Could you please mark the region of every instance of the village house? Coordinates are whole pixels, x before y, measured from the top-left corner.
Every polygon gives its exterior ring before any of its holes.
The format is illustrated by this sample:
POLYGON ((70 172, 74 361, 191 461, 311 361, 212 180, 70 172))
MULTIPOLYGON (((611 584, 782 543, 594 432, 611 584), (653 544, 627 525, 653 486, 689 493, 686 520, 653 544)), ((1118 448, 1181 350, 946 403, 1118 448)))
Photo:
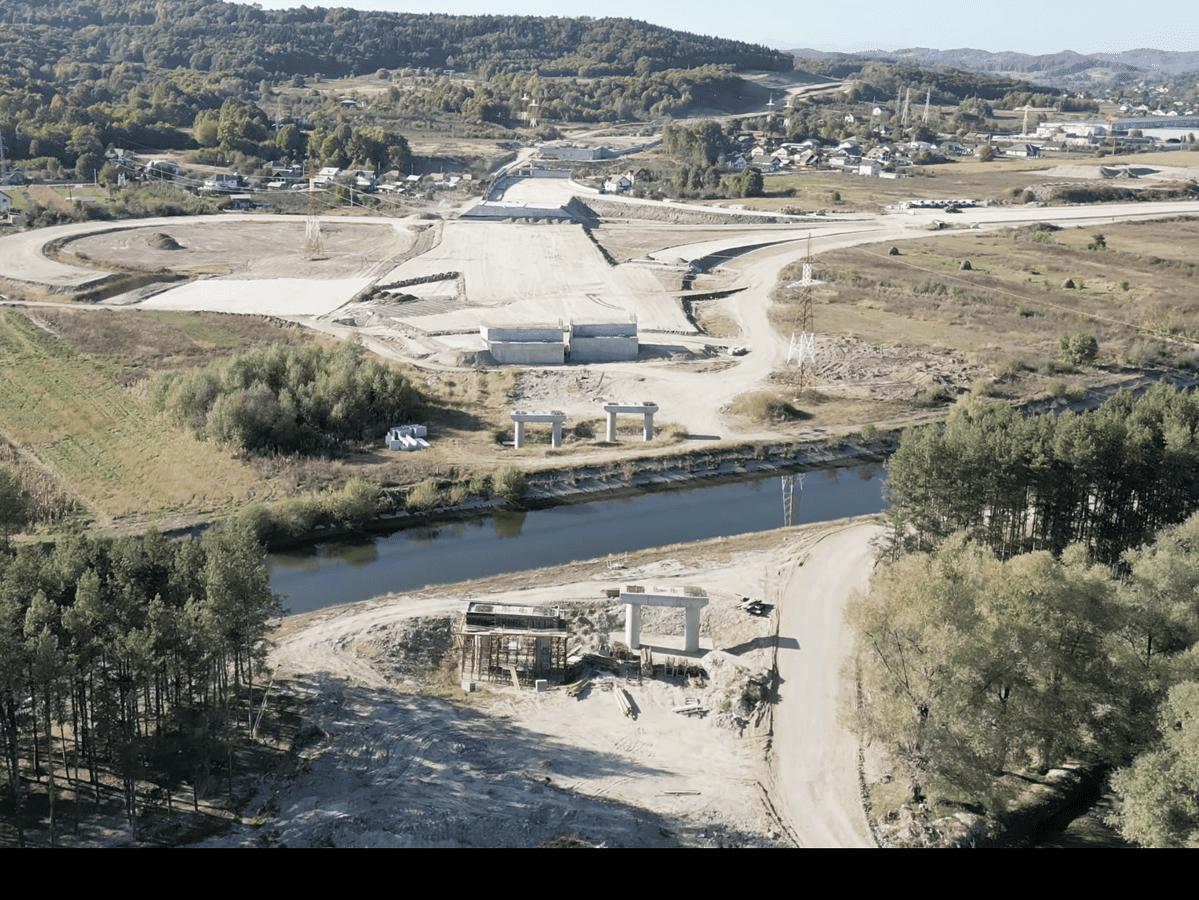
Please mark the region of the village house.
POLYGON ((313 184, 317 186, 328 186, 335 182, 338 177, 342 174, 343 170, 338 167, 324 167, 319 170, 317 174, 312 180, 313 184))
POLYGON ((200 193, 204 194, 225 193, 231 193, 237 191, 240 186, 240 177, 235 174, 218 173, 204 180, 200 193))
POLYGON ((635 177, 633 171, 629 171, 622 175, 605 181, 604 186, 604 191, 608 193, 623 193, 631 191, 635 183, 635 177))

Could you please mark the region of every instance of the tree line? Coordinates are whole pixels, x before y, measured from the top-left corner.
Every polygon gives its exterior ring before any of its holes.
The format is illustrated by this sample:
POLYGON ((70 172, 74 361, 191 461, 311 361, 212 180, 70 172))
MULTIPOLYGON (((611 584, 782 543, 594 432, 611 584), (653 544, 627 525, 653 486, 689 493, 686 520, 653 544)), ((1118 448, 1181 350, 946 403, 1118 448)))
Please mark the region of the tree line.
POLYGON ((279 600, 270 590, 263 552, 247 528, 210 529, 200 541, 169 542, 158 532, 114 539, 72 536, 48 549, 29 543, 0 551, 0 743, 3 749, 5 810, 22 846, 32 793, 46 792, 50 844, 54 845, 63 826, 58 799, 61 785, 74 792, 73 817, 75 825, 89 793, 99 810, 115 779, 134 840, 146 783, 157 785, 167 796, 190 784, 194 806, 222 771, 232 778, 233 747, 252 727, 254 681, 264 655, 269 620, 280 612, 279 600))
POLYGON ((1178 711, 1165 702, 1199 689, 1199 515, 1163 531, 1154 544, 1125 553, 1126 577, 1113 581, 1109 568, 1095 564, 1078 543, 1058 557, 1041 550, 1003 560, 963 532, 944 540, 934 551, 909 554, 885 565, 872 580, 869 594, 852 602, 847 616, 859 634, 860 724, 868 739, 884 743, 915 798, 948 788, 965 793, 990 814, 1004 811, 1001 776, 1022 769, 1048 770, 1078 760, 1126 767, 1114 780, 1121 802, 1116 821, 1128 838, 1150 845, 1194 845, 1199 838, 1199 771, 1187 764, 1199 755, 1199 736, 1192 724, 1199 708, 1178 711), (1189 732, 1174 736, 1179 721, 1189 732))
POLYGON ((325 454, 366 441, 380 441, 389 427, 410 421, 420 408, 421 396, 404 375, 373 360, 364 359, 357 345, 348 343, 333 351, 314 346, 297 349, 278 344, 223 359, 188 373, 163 373, 150 385, 150 403, 156 412, 165 412, 179 425, 190 428, 196 435, 251 453, 294 453, 325 454))
POLYGON ((144 64, 157 69, 190 68, 198 71, 236 73, 251 80, 318 73, 339 77, 372 72, 379 68, 423 67, 475 72, 486 69, 539 69, 547 75, 599 76, 728 63, 741 69, 791 70, 793 63, 789 54, 759 45, 687 33, 628 19, 579 17, 459 16, 362 11, 346 8, 300 7, 275 11, 214 0, 92 0, 13 0, 0 8, 0 35, 5 41, 9 67, 41 70, 65 62, 144 64))
POLYGON ((951 533, 964 529, 1004 558, 1043 548, 1058 556, 1070 544, 1082 543, 1099 563, 1118 568, 1124 550, 1148 540, 1159 528, 1180 522, 1199 509, 1199 398, 1159 383, 1138 399, 1126 391, 1115 395, 1094 412, 1026 417, 1004 404, 957 410, 944 425, 907 430, 888 466, 889 530, 892 553, 930 550, 951 533))
POLYGON ((907 430, 890 464, 886 491, 891 500, 885 560, 865 596, 854 599, 846 615, 858 634, 861 695, 857 716, 865 737, 883 743, 919 798, 929 788, 962 790, 990 814, 1005 809, 1001 776, 1022 768, 1048 769, 1078 758, 1123 768, 1112 779, 1120 803, 1113 820, 1129 839, 1154 847, 1199 845, 1199 733, 1189 701, 1199 689, 1199 491, 1196 481, 1198 404, 1193 395, 1158 384, 1139 398, 1119 393, 1093 413, 1026 418, 1004 405, 959 410, 944 426, 907 430))

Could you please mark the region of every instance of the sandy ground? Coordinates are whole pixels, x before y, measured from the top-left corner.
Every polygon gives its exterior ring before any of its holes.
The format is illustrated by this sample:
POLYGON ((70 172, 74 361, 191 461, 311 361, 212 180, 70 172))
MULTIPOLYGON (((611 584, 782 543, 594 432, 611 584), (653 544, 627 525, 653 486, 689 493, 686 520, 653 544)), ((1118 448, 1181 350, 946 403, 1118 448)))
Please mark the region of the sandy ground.
MULTIPOLYGON (((294 773, 263 777, 248 811, 255 817, 205 845, 370 846, 535 846, 570 835, 611 846, 776 846, 794 843, 863 845, 866 835, 839 824, 864 818, 856 799, 855 742, 836 725, 845 642, 840 622, 847 590, 869 572, 868 543, 874 527, 823 525, 745 537, 745 549, 717 552, 708 544, 673 548, 646 563, 615 573, 597 559, 585 578, 576 564, 563 574, 548 569, 536 574, 543 587, 508 591, 528 574, 376 600, 285 620, 269 663, 277 678, 307 703, 303 732, 309 739, 294 773), (444 699, 415 693, 387 648, 413 643, 412 630, 459 613, 473 595, 500 602, 595 606, 604 587, 645 581, 706 586, 713 601, 704 613, 703 635, 718 648, 704 657, 710 683, 701 690, 664 675, 635 682, 602 673, 576 701, 559 688, 542 693, 489 683, 467 699, 444 699), (820 773, 777 780, 793 796, 772 795, 768 707, 759 707, 752 722, 720 711, 721 699, 743 690, 746 674, 769 668, 774 617, 750 617, 735 605, 742 593, 781 601, 785 645, 794 619, 803 633, 793 653, 812 660, 786 669, 783 702, 775 710, 775 760, 790 765, 795 742, 820 773), (629 691, 637 718, 625 718, 605 685, 617 681, 629 691), (711 713, 701 719, 672 712, 690 696, 700 697, 711 713), (818 594, 804 588, 806 572, 821 579, 818 594), (847 747, 849 763, 824 761, 847 747), (811 682, 802 693, 790 688, 799 678, 811 682), (774 810, 787 810, 784 825, 774 810)), ((669 616, 646 621, 642 637, 658 659, 680 640, 669 616)))
POLYGON ((653 274, 639 267, 611 267, 579 226, 550 224, 542 225, 454 221, 445 223, 439 245, 385 275, 384 284, 452 271, 462 272, 471 308, 458 312, 422 317, 415 324, 424 331, 476 331, 481 322, 498 325, 555 323, 560 319, 625 322, 635 313, 643 329, 694 331, 675 300, 667 294, 653 274))
POLYGON ((839 720, 853 702, 853 684, 844 669, 853 652, 853 635, 842 614, 852 591, 866 589, 873 564, 872 541, 883 533, 876 525, 861 525, 823 535, 793 569, 783 596, 778 658, 780 714, 775 717, 776 730, 774 748, 779 805, 803 847, 874 847, 861 803, 858 781, 858 741, 839 720))
POLYGON ((256 312, 261 315, 318 317, 334 312, 371 284, 371 279, 347 279, 314 281, 309 279, 274 278, 254 280, 234 279, 208 279, 192 282, 154 296, 137 305, 143 309, 237 313, 243 311, 247 297, 252 297, 256 312))
MULTIPOLYGON (((141 296, 112 298, 112 304, 140 301, 157 308, 237 310, 285 316, 303 324, 348 337, 359 336, 377 353, 435 368, 454 367, 462 352, 481 348, 479 324, 552 324, 562 320, 638 321, 643 351, 637 361, 555 369, 528 402, 587 418, 598 417, 602 402, 655 402, 661 418, 704 440, 771 439, 777 431, 738 420, 727 412, 738 395, 773 388, 769 379, 787 363, 788 343, 770 324, 768 313, 779 270, 811 250, 818 264, 822 252, 866 243, 928 237, 945 214, 926 210, 837 218, 814 217, 792 226, 745 226, 715 237, 711 225, 663 227, 663 222, 604 224, 630 261, 611 266, 581 227, 573 225, 339 218, 330 222, 329 258, 314 265, 302 261, 302 248, 280 240, 283 230, 299 234, 295 217, 233 215, 182 222, 177 219, 64 226, 0 237, 0 276, 60 289, 94 281, 98 270, 64 265, 41 254, 47 240, 106 231, 99 244, 74 239, 69 246, 99 249, 105 241, 125 247, 112 258, 120 261, 156 231, 163 230, 208 266, 220 260, 230 275, 174 288, 146 301, 141 296), (676 263, 702 259, 711 262, 697 289, 729 292, 708 304, 723 323, 724 338, 699 333, 684 314, 678 292, 682 270, 676 263), (385 285, 450 272, 459 276, 414 289, 414 301, 395 294, 365 303, 348 302, 368 280, 385 285), (603 377, 594 390, 581 391, 557 372, 598 371, 603 377), (229 243, 235 229, 267 229, 267 238, 229 243), (729 356, 732 348, 745 348, 746 355, 729 356), (645 264, 651 256, 666 264, 645 264)), ((1088 228, 1111 222, 1198 213, 1199 202, 1165 202, 1064 207, 986 207, 966 209, 950 218, 952 227, 985 230, 1045 221, 1088 228)), ((538 179, 537 190, 570 191, 565 180, 538 179)), ((186 268, 187 251, 171 266, 186 268)))

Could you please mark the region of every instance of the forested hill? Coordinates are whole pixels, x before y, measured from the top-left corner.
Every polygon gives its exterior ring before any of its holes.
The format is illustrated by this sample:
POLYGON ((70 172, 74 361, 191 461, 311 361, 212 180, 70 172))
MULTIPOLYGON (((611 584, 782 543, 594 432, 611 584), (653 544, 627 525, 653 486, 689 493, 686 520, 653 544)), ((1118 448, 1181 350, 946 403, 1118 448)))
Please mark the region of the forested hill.
POLYGON ((892 51, 878 50, 851 54, 802 49, 791 51, 797 58, 845 65, 873 61, 897 62, 922 67, 951 68, 970 72, 1026 79, 1039 84, 1062 86, 1108 83, 1117 84, 1134 83, 1145 78, 1167 79, 1199 71, 1199 51, 1166 51, 1147 49, 1085 55, 1069 50, 1051 54, 1035 55, 1011 51, 995 52, 973 49, 938 50, 926 48, 906 48, 892 51))
POLYGON ((294 75, 344 76, 405 67, 437 68, 480 73, 539 70, 543 75, 642 75, 661 70, 720 64, 745 69, 788 71, 794 66, 791 55, 761 46, 685 33, 628 19, 491 16, 452 16, 312 8, 266 11, 253 6, 207 0, 6 0, 0 6, 0 40, 4 47, 0 73, 44 78, 62 64, 90 64, 101 68, 126 62, 171 70, 180 67, 207 72, 227 72, 249 80, 294 75))

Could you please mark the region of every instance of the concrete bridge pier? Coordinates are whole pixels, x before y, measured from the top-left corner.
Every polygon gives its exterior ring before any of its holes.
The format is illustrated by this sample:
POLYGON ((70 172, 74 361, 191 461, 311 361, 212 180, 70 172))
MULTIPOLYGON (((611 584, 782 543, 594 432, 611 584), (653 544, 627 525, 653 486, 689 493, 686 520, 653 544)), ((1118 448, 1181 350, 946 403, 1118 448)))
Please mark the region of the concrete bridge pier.
POLYGON ((526 423, 548 423, 552 425, 551 444, 554 449, 558 448, 562 445, 563 425, 566 419, 566 414, 560 411, 552 411, 548 413, 530 413, 522 411, 514 411, 511 415, 514 425, 514 449, 522 449, 524 445, 525 429, 526 423))
POLYGON ((625 643, 632 649, 640 648, 641 605, 637 603, 627 603, 626 608, 625 643))
POLYGON ((607 404, 603 407, 607 415, 607 423, 606 442, 611 443, 617 442, 616 429, 616 415, 621 414, 641 414, 644 419, 644 440, 648 442, 654 439, 653 416, 660 408, 654 404, 647 403, 641 404, 613 404, 607 404))
POLYGON ((621 602, 626 605, 625 642, 631 650, 640 649, 641 606, 645 605, 683 608, 685 616, 685 642, 684 651, 690 653, 697 652, 699 648, 701 609, 709 603, 705 590, 689 586, 649 587, 642 585, 625 585, 620 594, 621 602))

